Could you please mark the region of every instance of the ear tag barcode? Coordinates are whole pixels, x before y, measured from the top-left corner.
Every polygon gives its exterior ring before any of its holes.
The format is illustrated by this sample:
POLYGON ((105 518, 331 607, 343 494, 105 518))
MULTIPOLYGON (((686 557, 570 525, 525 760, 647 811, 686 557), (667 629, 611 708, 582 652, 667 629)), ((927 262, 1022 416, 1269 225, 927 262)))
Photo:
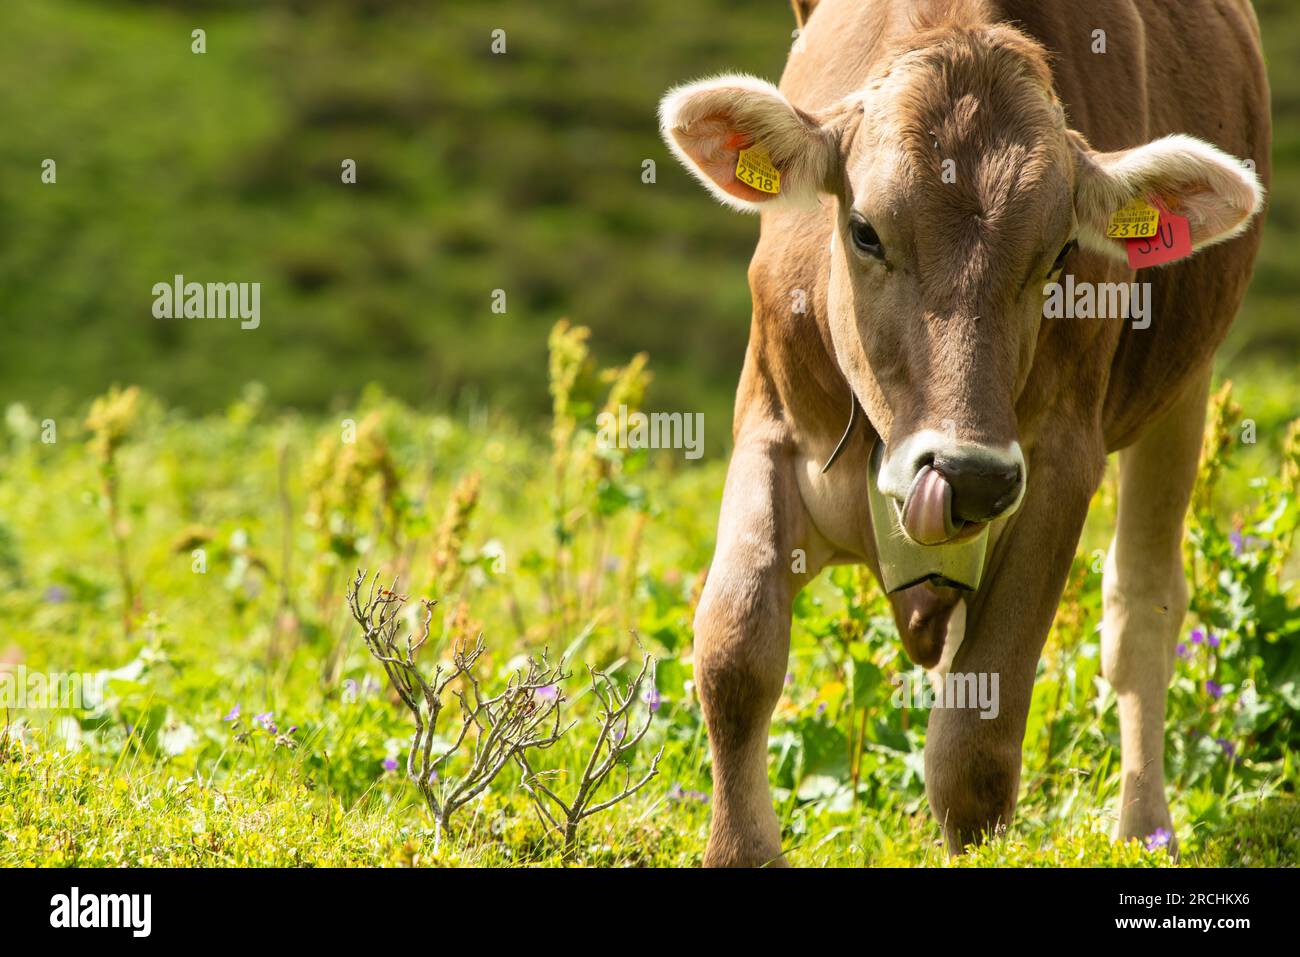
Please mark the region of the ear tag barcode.
POLYGON ((766 150, 758 146, 754 146, 747 149, 741 149, 738 154, 738 161, 735 174, 737 179, 755 189, 764 193, 775 194, 780 193, 780 173, 772 163, 766 150))
POLYGON ((1113 213, 1110 219, 1106 234, 1108 238, 1117 239, 1149 238, 1155 235, 1158 229, 1159 211, 1152 205, 1141 198, 1134 198, 1113 213))

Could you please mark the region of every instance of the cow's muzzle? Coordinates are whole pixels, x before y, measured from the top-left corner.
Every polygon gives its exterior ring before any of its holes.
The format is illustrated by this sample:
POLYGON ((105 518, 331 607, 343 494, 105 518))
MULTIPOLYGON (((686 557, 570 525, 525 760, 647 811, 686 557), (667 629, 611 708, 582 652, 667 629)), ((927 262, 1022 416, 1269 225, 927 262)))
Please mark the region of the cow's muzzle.
POLYGON ((904 496, 887 495, 882 465, 888 457, 882 442, 877 441, 871 456, 869 491, 869 503, 881 580, 888 594, 922 583, 930 583, 936 587, 975 590, 980 585, 988 542, 988 520, 972 521, 967 517, 977 513, 956 507, 958 489, 931 461, 922 464, 904 496))
POLYGON ((1015 510, 1022 500, 1026 483, 1025 461, 1018 442, 1002 448, 957 440, 933 430, 922 430, 908 436, 882 456, 880 469, 872 475, 882 494, 897 501, 903 513, 902 532, 917 544, 936 545, 963 539, 991 521, 1015 510))
POLYGON ((966 537, 1018 504, 1023 486, 1023 469, 1015 457, 977 449, 972 453, 952 452, 936 454, 931 461, 921 465, 912 482, 902 506, 903 529, 910 538, 922 545, 936 545, 966 537))

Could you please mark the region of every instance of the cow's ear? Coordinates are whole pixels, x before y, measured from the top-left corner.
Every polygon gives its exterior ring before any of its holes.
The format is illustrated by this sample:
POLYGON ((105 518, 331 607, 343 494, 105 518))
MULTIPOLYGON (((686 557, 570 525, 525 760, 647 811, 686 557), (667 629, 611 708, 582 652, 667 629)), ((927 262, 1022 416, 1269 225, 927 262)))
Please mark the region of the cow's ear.
POLYGON ((838 160, 838 136, 812 116, 794 107, 774 85, 750 76, 731 75, 696 82, 670 91, 660 103, 661 132, 666 142, 681 161, 721 202, 744 211, 756 211, 765 204, 783 201, 806 205, 816 204, 818 192, 826 188, 838 160))
POLYGON ((1106 238, 1107 228, 1115 212, 1132 200, 1158 198, 1172 212, 1188 217, 1193 250, 1232 238, 1245 230, 1264 202, 1264 191, 1254 170, 1240 160, 1199 139, 1184 135, 1166 136, 1136 148, 1108 153, 1093 152, 1079 134, 1073 134, 1077 173, 1075 199, 1080 244, 1122 260, 1126 258, 1125 240, 1106 238))

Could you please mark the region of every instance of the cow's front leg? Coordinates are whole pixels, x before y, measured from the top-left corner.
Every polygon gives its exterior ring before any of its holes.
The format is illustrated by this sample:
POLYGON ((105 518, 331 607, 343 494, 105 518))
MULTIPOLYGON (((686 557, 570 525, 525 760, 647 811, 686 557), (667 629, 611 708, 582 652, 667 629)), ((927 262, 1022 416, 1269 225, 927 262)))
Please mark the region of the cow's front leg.
POLYGON ((953 853, 1009 824, 1015 806, 1021 767, 1023 740, 1037 662, 1065 584, 1091 497, 1104 470, 1105 454, 1100 436, 1090 437, 1085 429, 1055 427, 1050 434, 1069 439, 1037 448, 1030 465, 1024 503, 997 541, 981 590, 969 598, 963 637, 951 666, 954 677, 975 675, 974 686, 997 690, 991 709, 966 701, 966 707, 936 707, 929 716, 925 754, 926 790, 934 816, 943 829, 949 851, 953 853))
POLYGON ((1184 518, 1195 479, 1202 440, 1209 375, 1197 376, 1184 396, 1133 445, 1119 452, 1120 484, 1116 533, 1107 557, 1103 579, 1104 618, 1102 644, 1102 671, 1117 693, 1120 725, 1122 778, 1118 830, 1119 839, 1143 838, 1163 829, 1170 833, 1169 852, 1178 853, 1164 787, 1164 742, 1167 687, 1172 676, 1175 646, 1189 600, 1181 552, 1184 518))
MULTIPOLYGON (((711 829, 704 862, 708 866, 758 866, 783 863, 779 827, 769 792, 767 768, 769 721, 782 690, 787 669, 793 595, 816 571, 792 554, 801 544, 807 523, 794 479, 790 447, 778 437, 745 438, 743 433, 728 470, 720 517, 716 550, 695 618, 695 678, 707 725, 712 755, 713 792, 711 829)), ((814 562, 805 549, 804 560, 814 562)))

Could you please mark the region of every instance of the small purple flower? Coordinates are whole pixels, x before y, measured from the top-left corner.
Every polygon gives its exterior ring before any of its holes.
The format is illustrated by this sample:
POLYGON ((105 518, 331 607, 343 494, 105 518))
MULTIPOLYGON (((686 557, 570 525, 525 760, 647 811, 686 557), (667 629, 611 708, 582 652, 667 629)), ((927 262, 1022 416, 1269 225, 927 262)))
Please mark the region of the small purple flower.
POLYGON ((236 721, 240 715, 240 706, 237 702, 233 707, 223 718, 222 720, 228 722, 236 721))
POLYGON ((558 696, 559 690, 557 685, 552 684, 541 686, 535 689, 535 697, 543 701, 548 701, 555 700, 558 696))
POLYGON ((789 687, 793 685, 794 681, 794 676, 792 672, 788 672, 785 677, 784 682, 785 686, 789 687))
POLYGON ((1236 749, 1235 744, 1226 738, 1216 738, 1216 742, 1220 747, 1230 762, 1235 761, 1236 757, 1236 749))
POLYGON ((1245 544, 1244 538, 1239 530, 1234 530, 1229 537, 1232 544, 1234 555, 1240 556, 1244 550, 1245 544))
POLYGON ((1204 631, 1198 627, 1192 631, 1190 635, 1191 641, 1194 645, 1199 645, 1203 643, 1205 636, 1204 631))
POLYGON ((1177 644, 1175 651, 1178 658, 1185 659, 1190 659, 1191 654, 1186 643, 1181 642, 1177 644))
POLYGON ((354 702, 358 700, 359 696, 359 687, 357 682, 353 679, 348 678, 343 683, 343 689, 342 700, 345 702, 354 702))
POLYGON ((273 733, 278 733, 278 729, 273 719, 273 712, 268 711, 257 715, 253 719, 255 723, 260 725, 267 731, 273 733))
POLYGON ((1154 832, 1146 836, 1145 841, 1145 845, 1147 849, 1152 851, 1162 848, 1168 847, 1173 836, 1170 831, 1162 827, 1158 827, 1154 832))
POLYGON ((298 725, 292 725, 287 729, 287 734, 291 734, 295 733, 298 729, 298 725))
POLYGON ((709 798, 707 794, 698 790, 688 789, 683 789, 680 783, 674 783, 670 789, 667 796, 669 800, 675 803, 689 802, 700 803, 707 803, 709 798))
POLYGON ((643 694, 643 700, 647 705, 650 711, 654 712, 659 709, 661 702, 660 694, 655 686, 650 686, 643 694))
POLYGON ((1215 700, 1219 699, 1223 694, 1224 689, 1222 685, 1210 679, 1205 682, 1205 688, 1208 694, 1215 700))
POLYGON ((828 706, 828 702, 822 701, 818 706, 816 710, 816 715, 819 717, 825 714, 828 706))
POLYGON ((398 767, 398 762, 395 758, 389 757, 382 762, 382 766, 386 772, 391 772, 396 771, 398 767))
POLYGON ((61 604, 67 601, 69 596, 68 590, 62 586, 58 585, 51 585, 46 590, 44 594, 44 601, 50 604, 61 604))
POLYGON ((1218 648, 1221 643, 1221 639, 1217 636, 1211 633, 1207 635, 1207 644, 1212 648, 1218 648))

